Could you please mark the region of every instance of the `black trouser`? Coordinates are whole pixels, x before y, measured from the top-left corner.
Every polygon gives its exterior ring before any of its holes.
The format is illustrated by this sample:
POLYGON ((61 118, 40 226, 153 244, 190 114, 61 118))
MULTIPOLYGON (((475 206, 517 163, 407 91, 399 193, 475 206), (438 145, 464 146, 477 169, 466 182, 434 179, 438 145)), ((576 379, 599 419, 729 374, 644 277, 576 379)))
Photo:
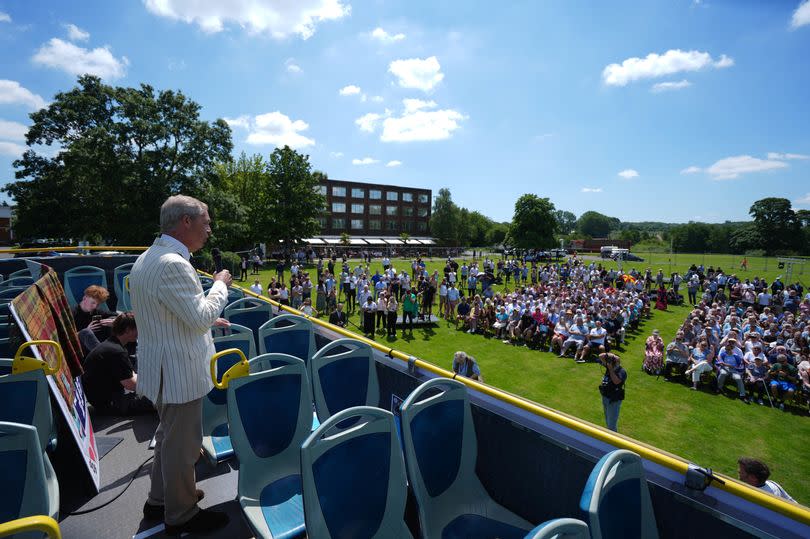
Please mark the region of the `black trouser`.
POLYGON ((387 332, 388 336, 395 336, 396 332, 397 311, 392 311, 387 313, 387 332))
POLYGON ((240 275, 240 280, 242 281, 246 280, 248 275, 247 268, 241 268, 240 275))
POLYGON ((94 410, 97 414, 124 416, 156 413, 155 407, 151 401, 145 397, 137 395, 136 393, 122 393, 113 397, 109 403, 97 405, 94 404, 94 410))
POLYGON ((688 293, 689 303, 693 305, 697 303, 696 298, 696 291, 692 291, 692 289, 688 289, 688 293))
POLYGON ((407 324, 409 330, 412 332, 413 329, 414 313, 409 311, 403 311, 403 333, 407 324))
POLYGON ((374 312, 368 311, 363 311, 363 321, 364 333, 373 335, 374 331, 374 312))
POLYGON ((665 361, 664 368, 664 377, 667 378, 671 376, 673 370, 675 370, 677 374, 683 374, 687 367, 687 363, 682 363, 671 361, 665 361))
POLYGON ((387 322, 386 311, 382 310, 378 310, 376 313, 376 327, 378 330, 382 324, 384 330, 387 326, 387 322))

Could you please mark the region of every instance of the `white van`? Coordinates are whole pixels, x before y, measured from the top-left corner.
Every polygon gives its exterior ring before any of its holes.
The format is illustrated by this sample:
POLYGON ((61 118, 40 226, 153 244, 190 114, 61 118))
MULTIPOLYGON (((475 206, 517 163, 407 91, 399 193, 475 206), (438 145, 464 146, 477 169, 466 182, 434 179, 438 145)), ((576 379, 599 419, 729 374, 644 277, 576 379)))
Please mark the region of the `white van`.
POLYGON ((615 249, 619 248, 615 246, 602 246, 600 250, 601 259, 602 258, 611 258, 615 249))

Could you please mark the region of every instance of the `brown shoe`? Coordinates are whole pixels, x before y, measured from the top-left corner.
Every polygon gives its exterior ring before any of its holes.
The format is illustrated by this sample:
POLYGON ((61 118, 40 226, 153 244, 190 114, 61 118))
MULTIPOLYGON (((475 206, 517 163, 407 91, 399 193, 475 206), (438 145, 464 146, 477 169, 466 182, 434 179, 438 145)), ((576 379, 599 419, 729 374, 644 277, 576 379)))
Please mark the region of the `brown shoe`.
POLYGON ((226 513, 222 512, 207 510, 200 510, 197 514, 188 521, 182 524, 176 525, 165 525, 165 533, 170 536, 179 536, 184 533, 205 534, 213 532, 225 527, 229 522, 229 518, 226 513))
MULTIPOLYGON (((143 515, 145 520, 160 521, 164 520, 165 505, 153 505, 146 502, 143 508, 143 515)), ((197 489, 196 492, 198 502, 202 500, 205 496, 204 490, 197 489)))

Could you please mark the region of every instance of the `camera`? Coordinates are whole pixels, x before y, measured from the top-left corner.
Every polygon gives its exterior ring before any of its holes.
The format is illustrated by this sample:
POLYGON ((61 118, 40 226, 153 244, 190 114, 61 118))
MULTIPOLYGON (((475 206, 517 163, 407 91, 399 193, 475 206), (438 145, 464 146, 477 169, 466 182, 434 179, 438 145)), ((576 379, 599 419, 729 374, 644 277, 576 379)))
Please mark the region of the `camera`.
POLYGON ((101 320, 102 318, 102 316, 100 315, 96 315, 92 316, 92 322, 96 322, 101 320))

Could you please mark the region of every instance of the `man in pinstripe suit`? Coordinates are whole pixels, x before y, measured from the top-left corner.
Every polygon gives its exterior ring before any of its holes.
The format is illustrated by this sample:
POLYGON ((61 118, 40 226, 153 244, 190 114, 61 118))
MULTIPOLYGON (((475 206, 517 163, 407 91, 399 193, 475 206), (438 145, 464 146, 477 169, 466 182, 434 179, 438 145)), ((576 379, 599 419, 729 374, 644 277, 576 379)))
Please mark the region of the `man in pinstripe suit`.
POLYGON ((232 278, 227 270, 216 273, 213 285, 206 296, 195 271, 189 261, 190 253, 203 247, 211 232, 207 205, 193 198, 177 194, 168 198, 161 208, 160 218, 161 236, 136 260, 129 278, 132 304, 139 326, 139 374, 136 391, 154 402, 160 418, 151 475, 151 489, 143 511, 146 519, 164 519, 168 535, 179 535, 184 532, 198 533, 223 528, 229 521, 224 513, 199 509, 197 503, 204 494, 197 489, 194 468, 202 441, 202 399, 212 388, 208 361, 215 351, 210 331, 212 325, 227 325, 227 321, 217 317, 227 303, 228 291, 232 278))

